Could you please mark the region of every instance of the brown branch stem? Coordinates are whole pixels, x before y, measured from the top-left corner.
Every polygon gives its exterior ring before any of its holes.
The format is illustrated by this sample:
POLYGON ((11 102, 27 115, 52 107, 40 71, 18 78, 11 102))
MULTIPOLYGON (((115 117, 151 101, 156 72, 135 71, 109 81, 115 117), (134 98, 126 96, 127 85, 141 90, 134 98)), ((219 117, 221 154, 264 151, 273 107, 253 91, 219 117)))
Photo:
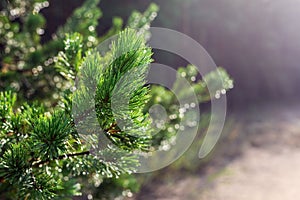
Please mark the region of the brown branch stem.
POLYGON ((37 167, 41 165, 43 165, 52 161, 59 160, 61 160, 65 158, 69 158, 83 155, 89 155, 90 153, 90 151, 83 151, 85 152, 73 153, 68 154, 64 155, 61 155, 56 158, 44 160, 42 161, 40 161, 32 165, 33 167, 37 167))

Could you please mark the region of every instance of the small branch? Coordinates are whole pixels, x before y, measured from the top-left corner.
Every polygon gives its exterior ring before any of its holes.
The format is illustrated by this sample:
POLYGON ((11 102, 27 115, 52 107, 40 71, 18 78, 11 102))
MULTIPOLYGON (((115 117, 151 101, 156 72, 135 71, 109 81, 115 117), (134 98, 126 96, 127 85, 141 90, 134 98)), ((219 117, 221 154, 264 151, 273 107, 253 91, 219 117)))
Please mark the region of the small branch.
POLYGON ((59 160, 61 160, 65 158, 69 158, 83 155, 89 155, 90 153, 90 151, 86 151, 77 153, 63 155, 56 157, 58 158, 43 160, 45 161, 40 161, 34 164, 33 163, 33 167, 38 167, 39 165, 43 165, 52 161, 59 160))

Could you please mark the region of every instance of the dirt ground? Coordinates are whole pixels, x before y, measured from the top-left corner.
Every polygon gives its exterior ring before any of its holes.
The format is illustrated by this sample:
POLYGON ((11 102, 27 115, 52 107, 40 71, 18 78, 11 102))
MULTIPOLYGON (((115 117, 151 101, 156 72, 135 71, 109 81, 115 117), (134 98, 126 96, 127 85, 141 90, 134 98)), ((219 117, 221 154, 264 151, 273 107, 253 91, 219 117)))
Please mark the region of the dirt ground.
POLYGON ((300 194, 300 106, 296 105, 275 105, 267 106, 266 105, 259 107, 250 109, 242 112, 236 113, 232 116, 235 122, 225 132, 224 140, 216 151, 212 160, 204 167, 199 171, 168 182, 157 179, 151 183, 148 183, 143 187, 141 193, 135 198, 145 200, 149 199, 170 200, 260 200, 270 199, 275 200, 294 200, 299 198, 300 194))

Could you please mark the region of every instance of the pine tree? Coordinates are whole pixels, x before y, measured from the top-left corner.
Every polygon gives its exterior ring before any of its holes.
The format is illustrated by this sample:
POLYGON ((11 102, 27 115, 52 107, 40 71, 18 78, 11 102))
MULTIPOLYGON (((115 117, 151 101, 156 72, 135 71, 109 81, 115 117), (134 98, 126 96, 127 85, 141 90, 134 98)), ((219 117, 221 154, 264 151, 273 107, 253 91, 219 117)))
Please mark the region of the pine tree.
MULTIPOLYGON (((175 134, 175 126, 178 122, 180 106, 171 92, 160 86, 145 86, 147 69, 152 61, 152 49, 145 43, 149 37, 148 28, 158 9, 153 3, 144 13, 134 12, 124 27, 121 18, 114 18, 112 28, 103 36, 99 37, 95 30, 101 13, 97 6, 99 0, 87 0, 80 8, 76 9, 65 25, 59 28, 52 40, 42 45, 40 41, 40 35, 43 31, 45 20, 39 12, 41 8, 49 6, 47 1, 15 1, 5 6, 0 19, 1 26, 0 41, 2 53, 1 57, 0 128, 0 198, 11 199, 70 199, 83 191, 93 193, 93 186, 102 188, 101 194, 97 194, 99 199, 111 199, 117 196, 126 195, 126 191, 138 191, 138 184, 132 174, 139 164, 136 156, 136 152, 148 152, 170 141, 175 134), (148 108, 157 103, 163 104, 169 114, 174 116, 160 132, 152 137, 153 125, 148 116, 148 108), (98 43, 119 32, 118 37, 112 42, 111 47, 103 56, 93 49, 98 43), (118 119, 123 119, 129 116, 134 122, 134 126, 130 126, 129 121, 119 123, 118 119), (109 143, 97 143, 100 136, 109 143), (124 107, 123 100, 128 100, 128 107, 124 107), (115 99, 113 95, 124 97, 115 99), (113 110, 113 103, 117 109, 113 110), (96 114, 93 119, 92 112, 96 114)), ((200 102, 210 101, 210 96, 203 80, 196 81, 197 70, 192 65, 178 69, 178 76, 184 73, 195 91, 200 102)), ((224 70, 219 67, 218 71, 212 72, 203 78, 207 82, 215 82, 217 76, 222 75, 223 83, 216 83, 216 97, 232 87, 232 81, 224 70)), ((182 98, 186 96, 186 91, 181 91, 182 98)), ((174 88, 181 84, 177 81, 174 88)))

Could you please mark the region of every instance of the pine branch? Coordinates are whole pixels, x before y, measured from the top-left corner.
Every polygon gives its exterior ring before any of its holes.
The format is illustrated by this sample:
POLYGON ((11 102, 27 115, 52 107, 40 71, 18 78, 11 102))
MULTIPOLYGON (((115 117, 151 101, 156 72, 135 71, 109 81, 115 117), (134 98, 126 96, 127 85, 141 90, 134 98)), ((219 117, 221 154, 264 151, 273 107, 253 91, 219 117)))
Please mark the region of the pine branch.
MULTIPOLYGON (((10 88, 15 82, 20 98, 16 104, 20 108, 15 107, 16 97, 10 92, 0 92, 0 191, 6 193, 0 198, 21 199, 69 199, 78 193, 80 189, 77 185, 83 184, 81 177, 88 174, 88 178, 92 177, 98 181, 105 193, 111 193, 107 188, 112 187, 115 193, 117 189, 111 186, 117 182, 131 182, 127 177, 117 181, 113 178, 106 182, 107 178, 119 177, 134 172, 139 164, 136 154, 132 152, 149 150, 174 136, 176 127, 181 122, 178 101, 173 93, 160 86, 145 87, 145 79, 149 64, 152 60, 152 49, 145 44, 150 36, 149 28, 152 21, 157 16, 158 7, 152 3, 144 13, 133 12, 125 26, 132 29, 126 29, 119 34, 117 40, 113 42, 105 55, 101 55, 93 50, 101 41, 117 33, 123 29, 122 19, 114 18, 114 25, 104 37, 97 36, 96 27, 101 13, 97 5, 100 0, 88 0, 70 16, 66 24, 59 28, 52 40, 44 44, 40 42, 41 37, 36 30, 44 28, 45 20, 42 15, 38 13, 43 6, 47 7, 48 2, 34 0, 22 2, 23 9, 19 1, 15 1, 17 10, 24 10, 19 20, 10 21, 10 12, 2 12, 6 15, 0 18, 4 28, 0 32, 0 46, 9 49, 9 53, 3 53, 0 86, 4 88, 10 88), (167 121, 166 128, 152 138, 151 134, 151 123, 147 115, 149 106, 158 103, 165 107, 169 116, 176 117, 167 121), (115 145, 102 145, 97 134, 92 135, 95 127, 99 130, 99 124, 103 131, 99 134, 104 134, 115 145), (27 104, 21 101, 33 97, 37 97, 49 103, 47 108, 36 104, 27 104), (78 140, 80 136, 74 124, 87 128, 85 135, 89 140, 82 142, 78 140), (59 107, 54 107, 58 101, 51 98, 55 96, 62 101, 59 107), (54 61, 61 77, 54 69, 54 61), (59 97, 63 92, 65 97, 59 97), (73 93, 73 86, 77 89, 73 93), (149 102, 145 109, 145 102, 149 102)), ((216 94, 216 98, 232 87, 232 82, 225 71, 219 70, 211 73, 204 77, 205 81, 196 81, 196 71, 191 67, 179 69, 179 73, 187 74, 186 78, 191 79, 191 84, 201 103, 211 99, 205 82, 215 83, 213 89, 216 94), (215 82, 221 74, 223 81, 215 82)), ((180 98, 186 98, 191 91, 179 91, 180 98)), ((131 189, 127 184, 117 192, 131 189)))
POLYGON ((64 155, 61 155, 57 157, 52 159, 48 159, 43 161, 40 161, 32 165, 34 167, 39 167, 41 165, 47 164, 53 161, 60 160, 67 158, 75 157, 78 156, 89 155, 90 153, 90 151, 84 151, 82 152, 76 153, 72 153, 64 155))

